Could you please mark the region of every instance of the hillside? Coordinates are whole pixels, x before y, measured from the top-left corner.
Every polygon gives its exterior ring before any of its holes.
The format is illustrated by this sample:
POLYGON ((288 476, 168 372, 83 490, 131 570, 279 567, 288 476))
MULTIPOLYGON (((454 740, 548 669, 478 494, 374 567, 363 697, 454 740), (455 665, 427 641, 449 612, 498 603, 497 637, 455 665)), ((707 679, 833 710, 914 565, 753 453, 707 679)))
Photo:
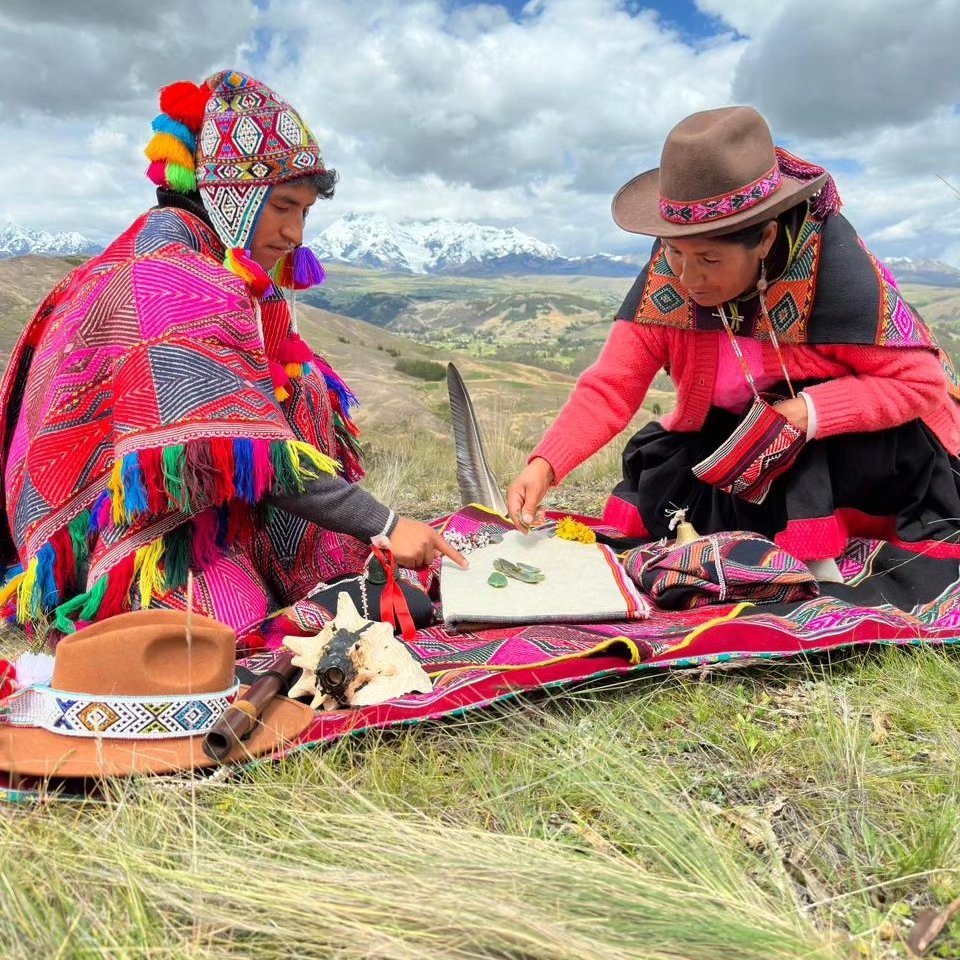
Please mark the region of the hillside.
MULTIPOLYGON (((579 373, 595 359, 607 334, 613 316, 631 286, 630 278, 578 276, 544 276, 481 278, 438 277, 395 273, 335 265, 328 268, 328 283, 306 294, 305 301, 343 315, 363 319, 374 325, 447 351, 467 352, 475 356, 518 361, 573 374, 579 373)), ((932 325, 943 347, 960 362, 960 288, 905 283, 903 293, 932 325)))
MULTIPOLYGON (((496 464, 515 463, 529 449, 564 402, 574 382, 570 375, 521 363, 480 357, 445 344, 431 346, 355 318, 301 304, 298 308, 299 326, 307 341, 334 366, 355 389, 362 403, 356 418, 368 441, 376 447, 392 449, 410 430, 432 434, 453 461, 445 381, 427 382, 398 372, 394 367, 399 359, 421 359, 444 363, 454 360, 468 384, 496 464)), ((33 256, 0 261, 0 364, 5 363, 14 340, 36 305, 73 264, 66 260, 33 256)), ((363 295, 362 286, 366 282, 374 290, 389 288, 390 278, 379 272, 334 267, 326 286, 363 295)), ((492 296, 497 285, 486 281, 456 280, 444 288, 445 296, 458 310, 467 310, 474 296, 492 296), (466 301, 454 299, 459 293, 466 301)), ((667 409, 671 404, 670 394, 654 389, 646 405, 667 409)), ((524 281, 499 281, 513 290, 503 296, 523 297, 524 281)), ((649 414, 643 412, 636 422, 643 422, 649 414)))
MULTIPOLYGON (((357 420, 370 437, 383 437, 413 428, 447 440, 450 431, 445 382, 427 382, 400 373, 394 368, 398 359, 453 360, 467 379, 486 431, 518 454, 529 448, 569 394, 574 372, 593 360, 609 327, 610 319, 630 284, 621 277, 565 277, 460 278, 394 274, 336 264, 329 268, 326 285, 300 298, 325 305, 327 309, 300 304, 300 326, 306 337, 354 386, 363 403, 357 420)), ((0 362, 4 361, 19 330, 42 297, 76 261, 33 256, 0 260, 0 362)), ((960 359, 960 289, 908 284, 903 292, 933 324, 944 347, 960 359)), ((668 392, 653 390, 647 400, 646 409, 667 410, 673 404, 668 392)))

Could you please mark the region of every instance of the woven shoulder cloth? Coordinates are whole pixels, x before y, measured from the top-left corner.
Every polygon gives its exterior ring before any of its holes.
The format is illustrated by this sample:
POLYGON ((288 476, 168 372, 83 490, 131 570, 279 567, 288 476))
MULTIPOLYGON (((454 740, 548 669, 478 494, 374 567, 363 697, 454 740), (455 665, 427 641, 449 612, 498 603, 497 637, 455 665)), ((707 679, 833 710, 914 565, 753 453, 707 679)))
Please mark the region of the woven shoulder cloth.
POLYGON ((771 541, 751 531, 728 531, 699 537, 680 546, 674 541, 641 546, 627 552, 621 559, 628 575, 659 607, 667 609, 688 609, 714 603, 749 602, 794 602, 819 596, 819 583, 804 564, 771 541))

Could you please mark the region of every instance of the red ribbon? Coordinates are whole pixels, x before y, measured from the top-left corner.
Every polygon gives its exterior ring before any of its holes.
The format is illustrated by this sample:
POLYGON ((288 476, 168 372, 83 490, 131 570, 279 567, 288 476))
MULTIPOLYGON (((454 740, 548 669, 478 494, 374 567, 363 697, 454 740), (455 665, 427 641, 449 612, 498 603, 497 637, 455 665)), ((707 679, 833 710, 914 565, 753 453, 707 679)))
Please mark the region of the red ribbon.
POLYGON ((380 604, 380 619, 393 625, 395 629, 400 629, 402 638, 407 641, 412 640, 417 632, 405 597, 396 578, 396 562, 390 550, 373 545, 372 552, 379 561, 385 573, 386 581, 382 590, 380 604))

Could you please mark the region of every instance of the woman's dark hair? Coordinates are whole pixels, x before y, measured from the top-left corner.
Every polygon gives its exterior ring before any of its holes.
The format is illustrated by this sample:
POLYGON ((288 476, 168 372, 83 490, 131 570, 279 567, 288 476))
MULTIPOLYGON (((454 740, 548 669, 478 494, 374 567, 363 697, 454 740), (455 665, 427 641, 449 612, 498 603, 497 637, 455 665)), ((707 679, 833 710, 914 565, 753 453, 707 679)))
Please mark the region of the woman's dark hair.
POLYGON ((333 197, 335 190, 335 186, 339 178, 336 169, 330 169, 319 173, 313 174, 287 182, 292 185, 308 184, 316 189, 319 199, 329 199, 333 197))
POLYGON ((769 223, 775 220, 767 220, 736 231, 711 237, 713 241, 728 243, 737 243, 749 249, 753 249, 759 245, 762 239, 764 231, 769 223))

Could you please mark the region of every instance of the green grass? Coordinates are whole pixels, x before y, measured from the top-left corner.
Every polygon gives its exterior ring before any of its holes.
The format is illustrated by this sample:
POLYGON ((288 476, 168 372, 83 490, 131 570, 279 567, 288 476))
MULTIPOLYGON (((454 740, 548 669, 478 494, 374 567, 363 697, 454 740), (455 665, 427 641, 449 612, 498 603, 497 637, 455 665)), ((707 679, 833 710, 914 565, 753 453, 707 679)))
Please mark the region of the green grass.
MULTIPOLYGON (((828 661, 735 671, 681 672, 554 693, 417 728, 362 736, 213 781, 155 780, 112 784, 101 802, 12 808, 0 820, 0 935, 6 957, 85 957, 670 958, 799 958, 900 957, 912 916, 924 906, 945 904, 960 891, 960 815, 958 661, 940 652, 885 650, 828 661)), ((960 932, 956 925, 938 939, 933 956, 957 956, 960 932)))
MULTIPOLYGON (((904 940, 921 910, 940 909, 960 894, 960 657, 954 650, 878 649, 736 669, 719 667, 651 674, 528 696, 444 721, 367 734, 211 779, 159 778, 110 783, 97 801, 0 804, 0 940, 3 958, 248 958, 593 960, 792 960, 907 957, 904 940)), ((448 512, 458 503, 451 440, 401 423, 368 439, 369 489, 404 513, 424 518, 448 512)), ((490 458, 504 484, 515 474, 548 419, 519 380, 482 408, 490 458)), ((549 495, 553 509, 596 513, 620 472, 617 440, 549 495)), ((927 956, 960 957, 960 922, 952 922, 927 956)), ((422 385, 438 415, 445 406, 443 385, 422 385)), ((0 637, 0 652, 11 653, 16 640, 0 637)))
MULTIPOLYGON (((960 893, 960 665, 953 651, 880 649, 812 660, 745 668, 680 671, 553 691, 415 728, 370 733, 211 780, 153 779, 108 784, 97 802, 9 805, 0 817, 0 937, 4 957, 375 958, 611 958, 662 960, 905 957, 904 940, 918 910, 943 906, 960 893)), ((427 516, 452 508, 456 495, 449 442, 428 438, 393 446, 382 438, 370 450, 371 487, 389 500, 392 493, 427 516)), ((596 510, 616 474, 616 444, 553 496, 567 509, 596 510)), ((491 457, 504 477, 522 461, 509 436, 491 432, 491 457)), ((960 956, 960 924, 956 922, 937 939, 930 956, 960 956)))

